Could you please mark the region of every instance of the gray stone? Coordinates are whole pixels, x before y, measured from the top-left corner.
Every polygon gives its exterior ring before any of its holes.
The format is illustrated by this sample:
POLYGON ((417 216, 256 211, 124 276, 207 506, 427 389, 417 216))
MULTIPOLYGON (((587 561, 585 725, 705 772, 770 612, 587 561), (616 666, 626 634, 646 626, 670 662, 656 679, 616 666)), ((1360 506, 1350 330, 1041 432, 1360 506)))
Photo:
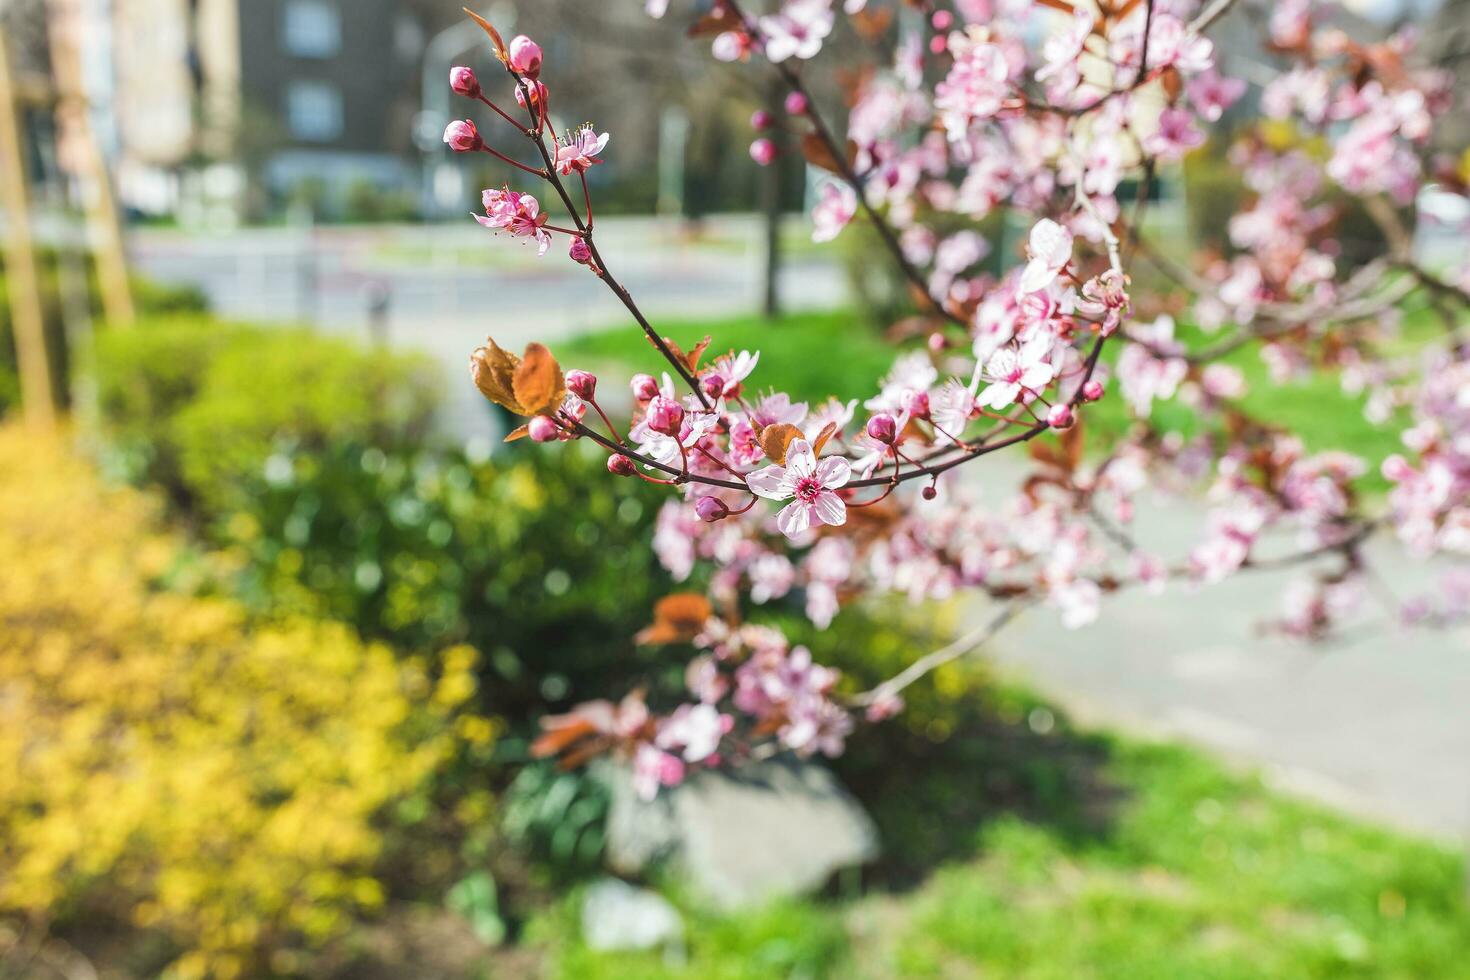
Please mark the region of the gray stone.
POLYGON ((665 858, 693 891, 720 909, 730 909, 818 889, 835 871, 867 863, 878 854, 877 832, 869 816, 828 771, 810 762, 775 760, 751 764, 734 771, 701 770, 649 803, 636 798, 627 771, 608 765, 601 770, 612 791, 613 801, 609 818, 607 853, 610 865, 620 873, 634 874, 665 858))
POLYGON ((605 878, 591 885, 585 893, 582 909, 582 932, 584 941, 589 948, 600 951, 619 950, 644 950, 663 946, 672 954, 682 950, 684 932, 682 919, 676 909, 665 899, 655 892, 635 887, 614 878, 605 878))

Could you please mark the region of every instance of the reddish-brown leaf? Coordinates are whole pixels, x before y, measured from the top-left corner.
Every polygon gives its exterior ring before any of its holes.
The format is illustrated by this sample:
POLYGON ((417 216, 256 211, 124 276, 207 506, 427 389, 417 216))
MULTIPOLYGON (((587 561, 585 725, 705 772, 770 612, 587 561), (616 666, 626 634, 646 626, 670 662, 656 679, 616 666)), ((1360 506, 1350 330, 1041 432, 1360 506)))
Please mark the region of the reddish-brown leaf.
POLYGON ((812 445, 812 451, 814 455, 819 456, 823 448, 830 439, 836 434, 838 427, 836 422, 829 422, 821 431, 812 445))
POLYGON ((777 423, 766 427, 760 431, 759 439, 766 456, 779 465, 785 465, 787 449, 793 441, 802 437, 802 431, 795 426, 787 423, 777 423))
POLYGON ((521 414, 530 415, 549 413, 560 407, 565 395, 565 386, 563 373, 555 358, 545 346, 538 343, 530 343, 527 347, 520 363, 516 368, 513 377, 513 390, 516 400, 521 405, 521 414))
POLYGON ((700 633, 714 612, 707 597, 697 593, 675 593, 658 600, 654 608, 654 622, 636 635, 635 642, 642 645, 688 642, 700 633))
POLYGON ((892 22, 892 10, 886 8, 864 9, 850 17, 851 21, 856 31, 862 36, 870 40, 878 39, 887 31, 892 22))
POLYGON ((503 440, 506 443, 517 441, 529 435, 529 424, 523 424, 510 432, 503 440))
POLYGON ((508 49, 501 36, 490 23, 478 14, 466 8, 462 8, 466 14, 480 26, 490 38, 496 57, 504 64, 509 64, 509 56, 508 49))
POLYGON ((687 33, 689 37, 696 38, 716 35, 727 32, 741 29, 742 25, 738 16, 731 10, 723 6, 717 6, 708 13, 702 16, 690 26, 687 33))
MULTIPOLYGON (((826 142, 814 133, 808 133, 802 137, 800 145, 804 157, 813 165, 839 175, 843 174, 847 168, 834 154, 826 142)), ((855 142, 848 141, 847 150, 848 162, 855 158, 857 147, 855 142)))

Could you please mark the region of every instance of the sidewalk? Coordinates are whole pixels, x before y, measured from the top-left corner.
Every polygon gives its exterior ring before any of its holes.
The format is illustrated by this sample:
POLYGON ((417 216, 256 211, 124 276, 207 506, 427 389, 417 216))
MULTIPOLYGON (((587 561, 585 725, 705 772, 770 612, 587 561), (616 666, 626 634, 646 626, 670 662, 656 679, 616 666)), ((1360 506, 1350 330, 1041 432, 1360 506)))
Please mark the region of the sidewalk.
MULTIPOLYGON (((1316 646, 1257 632, 1261 620, 1278 614, 1283 589, 1302 569, 1242 573, 1221 584, 1196 588, 1173 584, 1162 597, 1136 591, 1107 598, 1098 623, 1074 632, 1061 628, 1052 609, 1036 608, 995 639, 983 655, 1057 700, 1081 720, 1196 743, 1262 774, 1274 786, 1460 845, 1470 831, 1470 629, 1442 631, 1400 629, 1375 604, 1345 641, 1316 646)), ((1139 509, 1138 535, 1167 558, 1179 556, 1201 530, 1203 509, 1192 502, 1153 501, 1139 509)), ((1393 541, 1381 536, 1368 549, 1386 585, 1401 598, 1432 584, 1432 571, 1406 557, 1393 541)))

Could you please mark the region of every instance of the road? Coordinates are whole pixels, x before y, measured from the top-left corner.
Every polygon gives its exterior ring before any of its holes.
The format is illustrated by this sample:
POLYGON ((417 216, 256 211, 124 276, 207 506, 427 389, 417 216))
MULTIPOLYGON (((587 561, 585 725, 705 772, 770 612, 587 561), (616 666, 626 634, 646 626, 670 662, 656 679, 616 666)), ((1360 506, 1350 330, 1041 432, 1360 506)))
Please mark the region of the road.
MULTIPOLYGON (((375 290, 389 297, 385 336, 389 343, 427 351, 443 364, 449 381, 465 377, 467 355, 489 335, 513 350, 534 339, 548 342, 589 330, 634 325, 619 301, 600 281, 557 250, 540 257, 521 242, 483 230, 467 217, 453 225, 244 230, 211 237, 167 230, 139 230, 130 236, 129 253, 140 273, 160 282, 198 285, 221 315, 250 321, 312 323, 325 330, 367 337, 371 331, 370 307, 375 290)), ((759 309, 763 289, 760 221, 748 215, 707 218, 696 234, 682 223, 648 218, 603 218, 598 221, 598 242, 606 261, 652 319, 726 318, 759 309)), ((830 309, 846 302, 845 276, 832 251, 793 250, 780 278, 783 303, 790 309, 830 309)), ((493 419, 471 385, 452 383, 445 427, 467 438, 494 438, 493 419)))

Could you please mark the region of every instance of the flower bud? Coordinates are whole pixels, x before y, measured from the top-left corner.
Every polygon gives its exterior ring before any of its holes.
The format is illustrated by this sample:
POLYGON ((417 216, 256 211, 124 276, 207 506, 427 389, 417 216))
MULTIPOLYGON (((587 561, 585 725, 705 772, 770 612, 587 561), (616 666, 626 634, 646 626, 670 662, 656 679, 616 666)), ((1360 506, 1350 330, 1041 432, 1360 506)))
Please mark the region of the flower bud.
POLYGON ((651 376, 647 374, 635 374, 630 381, 630 388, 635 399, 640 402, 647 402, 659 395, 660 391, 657 381, 651 376))
POLYGON ((572 237, 568 253, 571 260, 579 264, 590 265, 592 261, 592 255, 591 250, 586 241, 580 237, 572 237))
POLYGON ((706 395, 712 398, 717 398, 721 396, 725 389, 725 378, 715 371, 705 375, 701 380, 701 385, 706 395))
POLYGON ((630 458, 622 454, 612 454, 607 461, 607 469, 610 474, 622 477, 628 477, 635 475, 635 464, 630 458))
POLYGON ((768 166, 776 159, 777 149, 773 141, 767 138, 757 138, 750 146, 750 154, 753 160, 760 166, 768 166))
POLYGON ((529 435, 532 440, 539 443, 553 442, 561 437, 561 429, 549 416, 539 415, 532 419, 528 426, 529 435))
POLYGON ((784 103, 784 109, 787 114, 793 116, 800 116, 805 115, 809 107, 808 98, 801 92, 793 91, 786 96, 784 103))
POLYGON ((685 412, 683 406, 675 399, 659 394, 649 401, 646 411, 646 418, 649 429, 665 435, 676 436, 683 421, 685 412))
POLYGON ((903 393, 901 400, 902 408, 915 418, 928 418, 930 413, 929 397, 927 392, 918 390, 908 390, 903 393))
POLYGON ((937 496, 937 490, 935 486, 931 484, 922 488, 921 495, 925 501, 933 501, 937 496))
POLYGON ((483 146, 483 141, 474 124, 471 120, 455 120, 448 124, 442 140, 457 152, 472 152, 480 150, 483 146))
POLYGON ((1069 404, 1059 403, 1051 407, 1047 416, 1047 424, 1054 429, 1066 429, 1071 427, 1075 422, 1074 412, 1069 404))
POLYGON ((471 98, 479 98, 482 93, 482 89, 473 70, 467 67, 457 66, 450 70, 450 88, 457 94, 471 98))
POLYGON ((1087 381, 1083 386, 1082 391, 1082 396, 1086 401, 1093 402, 1100 400, 1105 395, 1105 389, 1103 383, 1095 379, 1087 381))
POLYGON ((948 30, 954 23, 953 15, 948 10, 938 10, 931 16, 931 23, 935 30, 942 31, 948 30))
POLYGON ((932 54, 939 55, 944 53, 947 49, 947 38, 943 35, 937 34, 929 39, 929 48, 932 54))
POLYGON ((881 443, 892 445, 897 438, 896 423, 893 417, 887 414, 878 414, 869 419, 866 426, 866 431, 869 437, 881 443))
POLYGON ((728 517, 730 512, 728 507, 723 500, 714 496, 707 495, 699 498, 695 506, 696 513, 700 520, 710 524, 728 517))
POLYGON ((595 396, 597 381, 596 375, 584 370, 571 370, 565 376, 565 384, 568 392, 585 401, 591 401, 595 396))
MULTIPOLYGON (((532 81, 525 87, 530 89, 531 102, 535 105, 544 104, 547 91, 546 86, 539 81, 532 81)), ((515 97, 518 104, 522 109, 527 108, 526 97, 522 86, 518 84, 515 88, 515 97)))
POLYGON ((757 110, 751 115, 750 124, 753 129, 758 132, 762 132, 771 128, 774 123, 774 119, 770 112, 763 110, 757 110))
POLYGON ((936 331, 928 336, 926 343, 930 351, 937 354, 946 349, 949 345, 949 341, 944 333, 936 331))
POLYGON ((542 67, 543 53, 541 47, 525 35, 518 35, 509 44, 509 67, 516 72, 531 79, 538 79, 542 67))

